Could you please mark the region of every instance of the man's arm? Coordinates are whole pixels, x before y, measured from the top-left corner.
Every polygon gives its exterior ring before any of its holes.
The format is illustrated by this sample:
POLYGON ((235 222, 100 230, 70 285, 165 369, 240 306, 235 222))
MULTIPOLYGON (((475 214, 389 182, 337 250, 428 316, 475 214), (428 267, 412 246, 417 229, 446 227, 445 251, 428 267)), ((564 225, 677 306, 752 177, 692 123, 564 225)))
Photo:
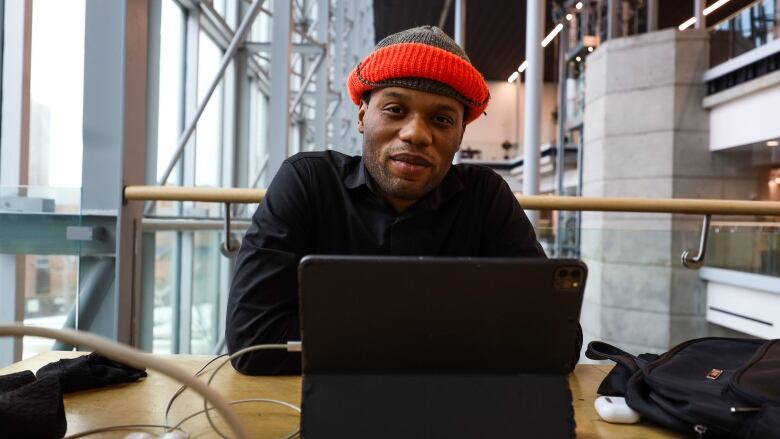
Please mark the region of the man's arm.
MULTIPOLYGON (((547 257, 538 241, 533 227, 508 185, 499 177, 500 181, 495 191, 486 192, 495 194, 488 203, 487 214, 488 224, 485 230, 496 231, 486 241, 485 256, 533 257, 547 257)), ((583 342, 582 326, 578 324, 576 341, 572 358, 572 370, 579 360, 583 342)))
MULTIPOLYGON (((227 308, 226 337, 228 352, 233 353, 241 349, 258 344, 281 343, 300 339, 298 307, 297 267, 300 258, 308 252, 311 215, 304 183, 291 164, 285 161, 269 187, 265 198, 254 215, 252 223, 243 240, 234 271, 227 308)), ((263 374, 299 374, 301 369, 300 354, 277 350, 251 352, 233 360, 233 366, 241 373, 256 375, 263 374)))

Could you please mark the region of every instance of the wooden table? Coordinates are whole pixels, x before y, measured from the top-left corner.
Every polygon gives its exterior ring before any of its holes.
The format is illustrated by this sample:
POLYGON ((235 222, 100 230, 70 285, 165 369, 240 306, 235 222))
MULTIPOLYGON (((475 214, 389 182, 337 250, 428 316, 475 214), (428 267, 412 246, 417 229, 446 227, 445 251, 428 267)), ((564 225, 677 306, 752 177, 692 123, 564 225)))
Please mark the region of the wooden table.
MULTIPOLYGON (((148 371, 149 375, 144 381, 107 388, 66 394, 64 400, 69 434, 99 427, 120 424, 162 424, 164 411, 170 397, 180 385, 155 371, 148 371)), ((596 388, 612 366, 600 365, 579 365, 570 377, 577 428, 577 436, 581 438, 666 438, 683 436, 667 430, 643 424, 627 425, 610 424, 600 420, 593 406, 596 388)), ((229 400, 256 398, 271 398, 300 405, 300 377, 252 377, 239 374, 226 365, 212 383, 229 400)), ((299 421, 299 414, 282 406, 258 403, 233 406, 244 419, 252 438, 282 438, 296 429, 299 421)), ((0 375, 25 370, 35 371, 43 365, 61 358, 75 357, 84 354, 71 352, 48 352, 1 369, 0 375)), ((177 422, 185 416, 203 409, 202 399, 189 389, 177 399, 171 412, 171 422, 177 422)), ((203 415, 184 423, 183 428, 191 433, 193 438, 216 437, 203 415)), ((194 373, 212 357, 204 356, 170 356, 164 356, 183 369, 194 373)), ((122 438, 126 433, 114 433, 97 436, 122 438)), ((229 428, 225 427, 223 431, 230 434, 229 428)), ((224 425, 217 419, 218 426, 224 425)))

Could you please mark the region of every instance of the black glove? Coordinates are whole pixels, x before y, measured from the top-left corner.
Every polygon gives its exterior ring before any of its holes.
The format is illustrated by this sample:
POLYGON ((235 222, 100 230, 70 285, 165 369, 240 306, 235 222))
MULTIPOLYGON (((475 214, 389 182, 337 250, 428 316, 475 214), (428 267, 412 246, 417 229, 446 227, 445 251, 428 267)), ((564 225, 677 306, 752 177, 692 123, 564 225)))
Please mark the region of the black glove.
POLYGON ((18 438, 24 437, 45 439, 54 438, 61 438, 65 435, 67 427, 59 380, 55 376, 36 380, 30 370, 0 377, 0 423, 0 436, 18 438))
POLYGON ((148 375, 144 370, 140 370, 109 359, 94 352, 88 355, 72 359, 63 359, 56 362, 50 363, 39 369, 36 375, 38 379, 50 376, 58 376, 62 393, 67 393, 136 381, 148 375))
POLYGON ((0 376, 0 394, 12 391, 32 382, 36 379, 34 374, 28 370, 24 371, 0 376))

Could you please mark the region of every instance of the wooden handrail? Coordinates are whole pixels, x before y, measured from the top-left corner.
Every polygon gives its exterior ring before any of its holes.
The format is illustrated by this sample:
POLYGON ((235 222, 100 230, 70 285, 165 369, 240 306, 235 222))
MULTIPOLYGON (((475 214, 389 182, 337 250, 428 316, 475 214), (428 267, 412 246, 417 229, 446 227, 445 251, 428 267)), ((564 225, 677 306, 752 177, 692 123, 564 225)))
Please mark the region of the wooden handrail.
MULTIPOLYGON (((780 202, 731 200, 689 199, 621 198, 578 197, 562 196, 525 196, 516 194, 517 199, 526 210, 560 210, 583 211, 669 213, 690 214, 780 216, 780 202)), ((266 189, 177 187, 143 186, 126 186, 124 194, 127 201, 187 201, 241 203, 259 203, 265 195, 266 189)))

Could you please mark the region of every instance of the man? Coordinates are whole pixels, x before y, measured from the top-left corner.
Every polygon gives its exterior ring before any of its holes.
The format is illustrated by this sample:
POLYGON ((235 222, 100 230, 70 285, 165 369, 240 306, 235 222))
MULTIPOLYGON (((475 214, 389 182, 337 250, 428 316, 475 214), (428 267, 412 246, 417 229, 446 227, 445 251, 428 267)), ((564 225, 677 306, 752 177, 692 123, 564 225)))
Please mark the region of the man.
MULTIPOLYGON (((297 267, 301 258, 308 254, 411 255, 444 256, 545 257, 529 221, 504 180, 488 168, 471 165, 450 165, 459 148, 466 125, 484 113, 490 95, 481 74, 473 67, 464 51, 437 27, 422 26, 383 38, 374 51, 353 70, 347 82, 351 99, 358 105, 358 129, 363 135, 363 156, 349 157, 333 151, 300 153, 285 161, 274 178, 244 238, 237 261, 228 304, 226 340, 230 352, 258 344, 300 340, 298 308, 297 267)), ((248 374, 300 373, 300 354, 277 351, 263 351, 244 355, 233 362, 235 369, 248 374)))

